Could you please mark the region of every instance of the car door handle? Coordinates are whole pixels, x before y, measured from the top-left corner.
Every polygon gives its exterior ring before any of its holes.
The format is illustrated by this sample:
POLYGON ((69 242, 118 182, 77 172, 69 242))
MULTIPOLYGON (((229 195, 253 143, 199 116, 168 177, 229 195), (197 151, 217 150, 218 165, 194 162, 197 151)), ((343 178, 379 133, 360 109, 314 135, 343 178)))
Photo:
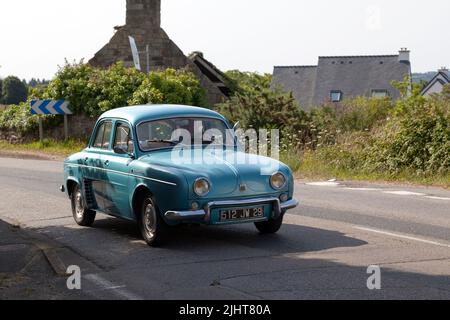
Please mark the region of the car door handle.
POLYGON ((85 161, 86 164, 89 160, 89 158, 87 156, 84 161, 85 161))
POLYGON ((109 161, 107 160, 104 162, 105 166, 109 166, 109 161))

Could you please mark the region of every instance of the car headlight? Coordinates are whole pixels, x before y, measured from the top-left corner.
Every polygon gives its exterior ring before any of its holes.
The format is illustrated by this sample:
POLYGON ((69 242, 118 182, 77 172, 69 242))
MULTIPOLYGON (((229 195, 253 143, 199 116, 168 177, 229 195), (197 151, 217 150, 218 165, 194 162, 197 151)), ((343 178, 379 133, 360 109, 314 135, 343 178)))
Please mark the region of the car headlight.
POLYGON ((204 197, 209 194, 209 193, 211 189, 211 185, 209 181, 207 179, 203 178, 200 178, 196 180, 194 184, 194 191, 198 196, 203 197, 204 197))
POLYGON ((279 190, 285 187, 286 186, 287 180, 284 174, 280 172, 276 172, 278 173, 273 174, 270 179, 270 183, 273 189, 274 188, 275 190, 279 190))

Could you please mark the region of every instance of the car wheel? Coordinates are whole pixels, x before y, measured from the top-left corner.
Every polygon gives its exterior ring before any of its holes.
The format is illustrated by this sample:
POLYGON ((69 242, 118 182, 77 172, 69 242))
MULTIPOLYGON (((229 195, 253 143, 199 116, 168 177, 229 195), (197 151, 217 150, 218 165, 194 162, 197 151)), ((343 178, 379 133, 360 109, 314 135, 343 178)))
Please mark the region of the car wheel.
POLYGON ((167 231, 167 226, 160 215, 155 203, 151 197, 147 197, 143 203, 140 216, 138 220, 139 228, 141 232, 143 238, 149 246, 159 246, 165 243, 167 231))
POLYGON ((261 234, 274 234, 278 232, 281 228, 282 224, 283 224, 284 214, 283 214, 278 217, 278 218, 263 222, 259 222, 255 223, 255 225, 258 230, 261 234))
POLYGON ((81 226, 88 227, 92 226, 95 220, 96 212, 85 208, 83 197, 80 187, 77 185, 74 189, 71 195, 72 210, 74 219, 77 224, 81 226))

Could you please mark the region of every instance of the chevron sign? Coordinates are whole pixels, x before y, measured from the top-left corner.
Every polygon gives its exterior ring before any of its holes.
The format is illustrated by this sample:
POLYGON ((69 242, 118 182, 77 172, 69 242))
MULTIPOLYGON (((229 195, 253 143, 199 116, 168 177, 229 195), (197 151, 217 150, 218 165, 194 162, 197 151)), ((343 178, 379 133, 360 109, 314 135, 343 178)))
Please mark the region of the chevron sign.
POLYGON ((72 113, 69 107, 69 102, 64 100, 32 100, 31 103, 31 113, 35 115, 71 115, 72 113))

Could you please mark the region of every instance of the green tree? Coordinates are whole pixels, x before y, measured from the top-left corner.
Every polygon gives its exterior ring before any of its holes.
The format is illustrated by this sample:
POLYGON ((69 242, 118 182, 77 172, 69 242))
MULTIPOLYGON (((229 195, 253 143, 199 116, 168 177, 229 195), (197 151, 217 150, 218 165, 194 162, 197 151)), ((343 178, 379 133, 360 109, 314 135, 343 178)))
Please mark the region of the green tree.
POLYGON ((3 103, 8 104, 18 104, 27 100, 28 94, 28 89, 26 85, 18 78, 14 76, 9 76, 3 80, 2 89, 3 99, 3 103))
POLYGON ((272 75, 268 74, 261 74, 254 72, 242 72, 238 70, 232 70, 225 73, 228 79, 227 85, 231 90, 232 94, 236 94, 238 93, 242 95, 255 93, 264 89, 269 89, 271 84, 272 79, 272 75))
POLYGON ((2 103, 3 99, 3 79, 0 78, 0 103, 2 103))

